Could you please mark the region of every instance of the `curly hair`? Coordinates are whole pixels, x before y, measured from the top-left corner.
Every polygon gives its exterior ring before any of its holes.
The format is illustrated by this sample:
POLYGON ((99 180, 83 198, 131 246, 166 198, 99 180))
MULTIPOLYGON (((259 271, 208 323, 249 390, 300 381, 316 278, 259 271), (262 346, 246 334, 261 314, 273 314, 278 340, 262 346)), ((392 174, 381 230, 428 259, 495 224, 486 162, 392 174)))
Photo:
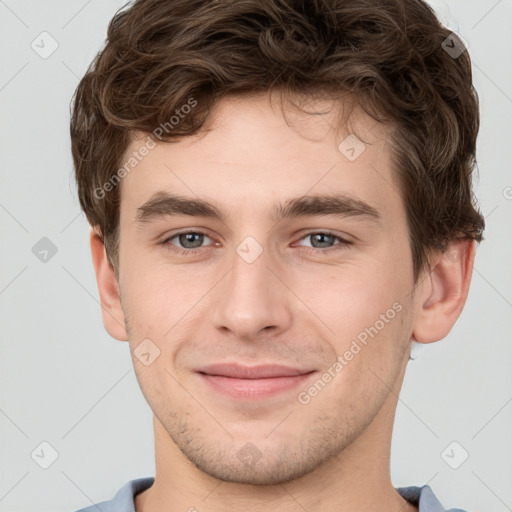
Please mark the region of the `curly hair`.
POLYGON ((472 185, 479 120, 479 99, 472 83, 471 61, 466 48, 454 54, 455 35, 441 24, 433 10, 422 0, 138 0, 122 7, 110 22, 105 46, 95 57, 75 91, 71 109, 71 144, 80 204, 90 224, 97 227, 104 242, 110 264, 118 276, 120 187, 110 187, 107 194, 102 188, 117 172, 135 132, 153 134, 166 143, 200 131, 215 103, 229 94, 250 95, 279 89, 287 97, 298 94, 308 96, 352 94, 368 116, 391 127, 390 144, 394 170, 406 210, 415 284, 428 263, 431 252, 445 250, 450 242, 459 239, 483 240, 484 219, 477 207, 472 185), (186 116, 177 116, 181 107, 190 103, 192 97, 195 105, 186 116), (171 117, 180 120, 168 128, 171 117))

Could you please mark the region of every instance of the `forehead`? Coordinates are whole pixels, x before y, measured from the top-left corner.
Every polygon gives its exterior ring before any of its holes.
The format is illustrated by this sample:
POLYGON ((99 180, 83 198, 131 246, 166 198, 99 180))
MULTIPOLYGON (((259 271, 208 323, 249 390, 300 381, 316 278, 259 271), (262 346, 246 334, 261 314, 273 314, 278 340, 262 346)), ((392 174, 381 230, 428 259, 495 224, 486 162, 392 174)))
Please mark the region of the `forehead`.
MULTIPOLYGON (((285 118, 278 102, 270 94, 247 97, 227 97, 215 104, 201 132, 170 143, 158 142, 121 181, 121 210, 135 210, 157 191, 166 190, 171 193, 190 197, 203 198, 227 208, 241 208, 249 215, 261 214, 264 209, 275 211, 274 202, 301 195, 340 192, 360 198, 384 211, 396 208, 401 201, 391 164, 390 149, 387 144, 389 128, 377 122, 356 107, 350 112, 349 124, 340 124, 340 120, 346 121, 347 105, 338 100, 302 98, 295 104, 284 102, 285 118)), ((139 152, 146 143, 148 134, 138 133, 126 151, 126 158, 139 152)))

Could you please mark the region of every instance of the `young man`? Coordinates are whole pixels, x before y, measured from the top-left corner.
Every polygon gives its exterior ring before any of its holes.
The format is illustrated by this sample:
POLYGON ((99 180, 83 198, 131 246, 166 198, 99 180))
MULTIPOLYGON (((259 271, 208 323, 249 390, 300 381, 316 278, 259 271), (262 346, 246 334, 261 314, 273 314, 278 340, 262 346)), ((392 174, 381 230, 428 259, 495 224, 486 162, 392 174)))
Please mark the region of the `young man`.
POLYGON ((479 120, 477 95, 472 86, 470 58, 457 37, 439 23, 433 11, 422 0, 139 0, 116 14, 109 26, 107 43, 78 86, 72 111, 71 136, 80 202, 92 227, 90 240, 105 327, 112 337, 129 343, 138 383, 154 414, 156 476, 129 481, 112 500, 97 505, 104 512, 337 511, 436 512, 445 510, 428 485, 395 489, 391 483, 389 465, 393 420, 412 342, 431 343, 445 338, 459 317, 468 293, 477 243, 483 239, 484 221, 474 202, 471 182, 479 120))

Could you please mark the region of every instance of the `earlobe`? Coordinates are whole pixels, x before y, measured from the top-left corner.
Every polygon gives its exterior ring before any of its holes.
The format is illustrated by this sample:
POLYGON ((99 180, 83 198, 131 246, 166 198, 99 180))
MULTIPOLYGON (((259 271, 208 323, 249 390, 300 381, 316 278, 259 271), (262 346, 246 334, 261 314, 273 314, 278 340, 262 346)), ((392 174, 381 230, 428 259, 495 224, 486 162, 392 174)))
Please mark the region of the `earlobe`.
POLYGON ((120 341, 128 341, 123 311, 121 305, 119 286, 118 281, 112 268, 109 263, 104 244, 97 227, 92 227, 90 231, 90 242, 92 258, 100 297, 102 312, 103 323, 108 333, 114 338, 120 341))
POLYGON ((446 251, 438 255, 435 265, 427 277, 422 288, 422 293, 418 294, 417 300, 413 334, 414 339, 421 343, 431 343, 442 339, 447 336, 461 313, 466 301, 471 280, 476 249, 476 240, 459 240, 451 243, 446 251))

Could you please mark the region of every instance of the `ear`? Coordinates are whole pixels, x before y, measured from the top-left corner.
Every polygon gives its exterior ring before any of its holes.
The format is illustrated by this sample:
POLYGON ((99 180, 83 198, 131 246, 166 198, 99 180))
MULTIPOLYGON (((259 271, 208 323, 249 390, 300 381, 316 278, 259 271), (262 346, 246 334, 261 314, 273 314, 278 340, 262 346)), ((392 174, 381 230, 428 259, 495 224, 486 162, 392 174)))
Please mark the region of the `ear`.
POLYGON ((437 256, 435 266, 429 273, 424 281, 421 292, 418 296, 418 300, 413 330, 413 338, 420 343, 429 343, 437 341, 447 336, 461 313, 467 298, 472 275, 476 248, 476 240, 458 240, 450 244, 445 252, 437 256))
POLYGON ((103 323, 108 333, 114 338, 120 341, 128 341, 127 331, 124 318, 124 314, 121 305, 120 294, 118 281, 108 260, 104 244, 97 227, 92 227, 90 231, 90 241, 92 257, 101 304, 103 323))

